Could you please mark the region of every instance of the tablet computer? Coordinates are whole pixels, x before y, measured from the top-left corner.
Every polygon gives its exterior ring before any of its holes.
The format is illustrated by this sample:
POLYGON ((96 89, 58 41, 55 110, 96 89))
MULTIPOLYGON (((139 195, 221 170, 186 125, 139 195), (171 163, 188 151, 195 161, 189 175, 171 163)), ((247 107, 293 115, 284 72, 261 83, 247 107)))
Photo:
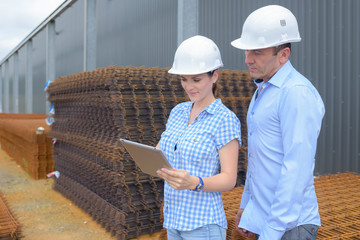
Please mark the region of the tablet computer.
POLYGON ((120 141, 125 148, 141 170, 143 172, 158 178, 156 171, 164 167, 172 169, 170 164, 161 150, 155 147, 146 145, 128 140, 124 139, 120 139, 120 141))

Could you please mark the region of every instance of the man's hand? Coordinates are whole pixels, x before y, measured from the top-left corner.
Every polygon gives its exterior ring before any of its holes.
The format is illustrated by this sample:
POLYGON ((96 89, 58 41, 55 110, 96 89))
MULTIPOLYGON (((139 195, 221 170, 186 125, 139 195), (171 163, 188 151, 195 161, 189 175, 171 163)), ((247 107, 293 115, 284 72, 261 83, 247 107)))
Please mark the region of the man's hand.
POLYGON ((255 235, 255 234, 245 229, 238 227, 242 214, 244 210, 245 209, 239 209, 235 217, 235 229, 242 235, 246 237, 254 237, 255 235))

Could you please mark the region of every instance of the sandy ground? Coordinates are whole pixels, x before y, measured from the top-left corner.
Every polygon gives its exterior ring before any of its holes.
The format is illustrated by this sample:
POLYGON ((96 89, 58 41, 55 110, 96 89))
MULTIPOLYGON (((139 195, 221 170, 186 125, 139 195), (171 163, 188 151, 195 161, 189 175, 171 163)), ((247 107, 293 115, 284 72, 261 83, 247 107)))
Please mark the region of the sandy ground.
MULTIPOLYGON (((27 240, 109 240, 116 239, 96 222, 92 220, 91 216, 80 209, 69 200, 53 189, 54 179, 34 180, 2 150, 0 150, 0 190, 3 194, 11 210, 22 227, 22 239, 27 240)), ((160 234, 156 233, 151 235, 145 235, 138 238, 143 240, 148 239, 158 239, 160 234)))

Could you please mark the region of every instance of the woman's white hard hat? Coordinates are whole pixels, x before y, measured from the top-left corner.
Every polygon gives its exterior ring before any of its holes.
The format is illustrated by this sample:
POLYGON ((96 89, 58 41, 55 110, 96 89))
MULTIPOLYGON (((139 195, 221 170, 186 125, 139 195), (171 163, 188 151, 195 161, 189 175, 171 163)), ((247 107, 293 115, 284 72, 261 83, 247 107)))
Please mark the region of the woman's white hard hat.
POLYGON ((219 49, 215 43, 210 39, 203 36, 198 35, 187 39, 182 42, 177 49, 175 54, 173 63, 172 67, 168 72, 172 74, 187 75, 193 75, 205 73, 215 70, 223 66, 221 55, 219 49))
POLYGON ((290 10, 284 7, 277 5, 270 5, 263 7, 256 10, 249 15, 245 21, 243 27, 241 37, 231 42, 231 45, 239 49, 248 50, 259 49, 277 46, 287 43, 296 42, 300 42, 301 38, 299 33, 297 20, 290 10))

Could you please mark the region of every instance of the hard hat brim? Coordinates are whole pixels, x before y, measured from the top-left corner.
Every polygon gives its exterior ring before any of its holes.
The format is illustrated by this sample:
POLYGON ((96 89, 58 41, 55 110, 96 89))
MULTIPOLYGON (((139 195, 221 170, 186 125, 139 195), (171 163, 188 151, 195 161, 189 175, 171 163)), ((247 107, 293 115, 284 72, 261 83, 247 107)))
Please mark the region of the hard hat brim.
POLYGON ((193 71, 189 70, 185 71, 183 70, 181 71, 177 70, 173 67, 167 71, 171 74, 182 75, 194 75, 201 74, 216 70, 224 66, 225 65, 221 64, 212 68, 206 69, 197 70, 193 71))
POLYGON ((236 39, 231 42, 231 45, 236 48, 244 50, 249 50, 262 49, 271 47, 275 47, 283 44, 296 42, 300 42, 301 40, 301 38, 300 38, 289 40, 282 42, 278 42, 273 44, 263 45, 258 45, 256 46, 247 44, 243 42, 241 38, 237 39, 236 39))

